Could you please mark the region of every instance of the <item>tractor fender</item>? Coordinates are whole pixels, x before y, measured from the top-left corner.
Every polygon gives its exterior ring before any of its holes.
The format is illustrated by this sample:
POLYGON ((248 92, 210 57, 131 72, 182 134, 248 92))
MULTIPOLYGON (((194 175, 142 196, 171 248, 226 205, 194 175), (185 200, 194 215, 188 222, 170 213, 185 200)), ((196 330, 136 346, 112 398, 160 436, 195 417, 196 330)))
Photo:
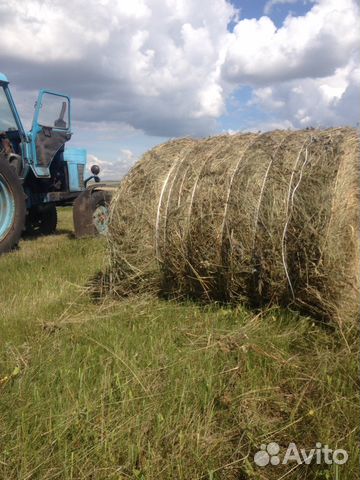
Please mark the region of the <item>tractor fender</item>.
POLYGON ((95 185, 88 188, 79 195, 74 202, 73 209, 73 217, 75 237, 78 238, 93 236, 100 234, 105 235, 107 232, 109 213, 109 206, 112 196, 111 191, 105 190, 99 185, 95 185))

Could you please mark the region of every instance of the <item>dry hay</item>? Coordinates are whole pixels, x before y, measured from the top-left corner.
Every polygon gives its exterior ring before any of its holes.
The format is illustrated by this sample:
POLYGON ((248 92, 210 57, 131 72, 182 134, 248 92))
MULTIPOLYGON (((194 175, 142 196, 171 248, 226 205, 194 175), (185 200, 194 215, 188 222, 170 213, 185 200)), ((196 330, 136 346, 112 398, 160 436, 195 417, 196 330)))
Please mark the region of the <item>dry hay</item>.
POLYGON ((289 305, 319 318, 343 320, 357 316, 359 309, 359 141, 356 129, 339 128, 326 130, 278 131, 261 134, 251 133, 213 137, 203 140, 181 139, 168 142, 146 153, 125 178, 112 202, 109 242, 110 250, 110 268, 104 277, 111 292, 121 296, 133 293, 153 291, 157 293, 234 303, 242 302, 255 307, 271 304, 289 305))

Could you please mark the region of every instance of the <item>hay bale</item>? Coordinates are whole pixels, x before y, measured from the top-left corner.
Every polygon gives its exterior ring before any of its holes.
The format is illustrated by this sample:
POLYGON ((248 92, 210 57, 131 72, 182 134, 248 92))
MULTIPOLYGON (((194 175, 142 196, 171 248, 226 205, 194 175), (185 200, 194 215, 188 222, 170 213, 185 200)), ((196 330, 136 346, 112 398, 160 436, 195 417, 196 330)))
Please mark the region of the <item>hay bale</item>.
POLYGON ((354 317, 359 310, 359 142, 356 130, 347 128, 325 130, 281 131, 259 134, 224 135, 203 140, 181 139, 160 145, 144 155, 122 182, 112 202, 109 242, 110 268, 105 277, 110 291, 119 295, 151 291, 155 293, 235 303, 242 302, 256 307, 270 304, 289 305, 323 319, 333 318, 340 320, 354 317))

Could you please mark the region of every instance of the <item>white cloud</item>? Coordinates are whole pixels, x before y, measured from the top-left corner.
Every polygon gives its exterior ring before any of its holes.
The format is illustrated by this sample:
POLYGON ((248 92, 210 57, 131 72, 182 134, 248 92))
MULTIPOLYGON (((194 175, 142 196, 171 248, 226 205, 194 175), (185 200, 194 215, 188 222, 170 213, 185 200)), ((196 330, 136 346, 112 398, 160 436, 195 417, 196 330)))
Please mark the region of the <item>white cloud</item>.
MULTIPOLYGON (((257 19, 238 19, 235 7, 223 0, 73 0, 70 5, 62 0, 0 0, 0 14, 1 22, 0 63, 17 86, 17 96, 21 103, 30 96, 29 92, 42 85, 70 92, 74 99, 73 112, 81 124, 104 125, 126 125, 151 135, 169 136, 207 134, 217 131, 216 120, 225 112, 227 99, 245 84, 253 89, 252 103, 267 113, 268 125, 291 125, 299 127, 314 124, 352 123, 356 122, 359 78, 359 7, 356 0, 311 0, 311 9, 303 16, 288 16, 279 29, 267 15, 257 19), (234 26, 231 33, 227 28, 231 19, 234 26)), ((294 3, 290 0, 270 0, 265 6, 267 13, 277 3, 294 3)), ((126 158, 126 154, 120 153, 119 158, 126 158)), ((267 120, 259 120, 262 127, 267 120)), ((104 162, 104 169, 112 167, 104 162)))
POLYGON ((309 126, 354 125, 359 121, 360 89, 359 74, 360 31, 358 27, 360 18, 358 2, 351 0, 318 0, 304 16, 294 17, 288 15, 281 28, 277 28, 269 17, 264 16, 259 19, 242 20, 235 27, 227 48, 226 58, 222 67, 224 81, 234 85, 249 85, 254 88, 251 107, 257 106, 270 117, 266 123, 270 129, 275 124, 286 124, 294 128, 303 128, 309 126))
POLYGON ((359 51, 360 31, 358 27, 359 19, 359 6, 352 0, 320 0, 306 15, 297 17, 288 16, 282 27, 278 29, 269 17, 264 16, 259 19, 244 19, 236 25, 229 41, 226 57, 223 67, 223 77, 231 83, 257 85, 273 83, 301 78, 311 78, 326 77, 334 73, 336 69, 347 64, 348 60, 359 51))
POLYGON ((16 73, 15 81, 21 82, 24 90, 32 84, 49 80, 50 84, 63 85, 63 90, 69 90, 75 98, 79 99, 77 106, 80 119, 118 121, 123 121, 152 134, 172 135, 209 132, 216 118, 224 111, 226 98, 220 81, 219 57, 228 36, 227 26, 236 10, 224 0, 125 0, 73 0, 70 5, 62 0, 0 0, 1 36, 0 57, 6 60, 16 73), (22 70, 28 73, 20 76, 22 70))
MULTIPOLYGON (((308 3, 310 2, 307 0, 268 0, 265 5, 263 11, 265 15, 269 15, 271 12, 274 6, 278 5, 295 4, 300 2, 303 3, 308 3)), ((315 0, 311 0, 309 1, 314 1, 315 0)))
POLYGON ((88 154, 87 163, 90 170, 92 165, 97 164, 100 168, 100 173, 99 175, 102 180, 118 180, 126 174, 137 159, 136 155, 129 149, 121 149, 118 157, 114 160, 104 159, 99 157, 92 154, 88 154))
POLYGON ((322 127, 344 125, 355 125, 359 122, 360 88, 360 68, 354 65, 349 65, 344 68, 337 69, 334 75, 321 79, 304 79, 300 82, 294 80, 270 87, 255 89, 252 102, 266 111, 272 112, 272 118, 277 120, 290 121, 291 128, 322 127))

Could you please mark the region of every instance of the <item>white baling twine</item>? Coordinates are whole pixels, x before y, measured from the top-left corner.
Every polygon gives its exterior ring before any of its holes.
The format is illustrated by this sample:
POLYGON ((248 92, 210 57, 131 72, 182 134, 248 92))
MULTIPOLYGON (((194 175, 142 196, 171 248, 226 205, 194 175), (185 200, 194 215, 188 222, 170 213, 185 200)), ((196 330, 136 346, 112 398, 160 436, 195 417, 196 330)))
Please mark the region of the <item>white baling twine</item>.
MULTIPOLYGON (((169 189, 164 215, 165 220, 164 224, 163 233, 163 249, 165 253, 166 240, 166 236, 168 219, 168 211, 172 193, 173 188, 181 167, 184 162, 188 157, 188 154, 193 150, 193 146, 191 147, 186 149, 184 154, 177 161, 177 169, 174 175, 169 189)), ((185 177, 184 177, 181 183, 181 187, 182 186, 185 179, 185 177)), ((187 167, 186 172, 189 171, 187 167)))
POLYGON ((161 209, 163 196, 169 180, 170 176, 177 164, 177 162, 175 162, 171 167, 163 183, 160 195, 158 204, 156 220, 155 229, 155 247, 156 257, 159 262, 163 262, 160 258, 159 239, 159 235, 160 215, 161 209))
POLYGON ((255 246, 256 234, 258 225, 259 215, 263 194, 264 192, 267 179, 269 173, 272 165, 274 161, 275 160, 280 148, 283 144, 286 139, 291 135, 291 133, 287 133, 278 145, 273 156, 270 161, 268 166, 263 180, 257 207, 254 222, 254 231, 252 249, 254 252, 255 246))
POLYGON ((224 238, 224 234, 227 217, 228 212, 228 208, 231 192, 234 179, 237 173, 241 163, 246 153, 252 145, 253 145, 260 135, 261 134, 257 134, 255 138, 251 141, 248 144, 240 156, 240 157, 234 169, 230 179, 228 192, 227 193, 225 204, 223 220, 221 228, 221 245, 220 254, 223 249, 224 238))
POLYGON ((190 229, 191 220, 193 204, 194 203, 194 199, 197 188, 198 183, 200 179, 205 167, 210 159, 215 155, 222 149, 222 145, 219 145, 221 146, 214 151, 216 152, 210 152, 210 154, 208 155, 200 169, 194 184, 192 191, 188 212, 187 224, 186 228, 187 234, 189 233, 190 229))
POLYGON ((190 165, 188 165, 184 172, 182 180, 180 184, 177 203, 177 208, 179 208, 181 204, 181 199, 183 187, 186 177, 188 171, 190 167, 190 165))
POLYGON ((177 159, 171 167, 163 183, 160 195, 158 204, 156 220, 155 229, 155 249, 157 261, 162 262, 161 257, 159 242, 159 232, 162 202, 164 194, 166 190, 168 182, 172 173, 176 167, 178 167, 176 173, 173 178, 170 188, 167 201, 166 208, 165 217, 167 221, 167 214, 171 193, 175 180, 180 169, 181 165, 187 157, 188 153, 192 150, 193 146, 186 149, 184 154, 177 159))
POLYGON ((308 161, 308 147, 312 142, 313 138, 311 135, 310 140, 306 139, 303 144, 300 150, 294 165, 290 180, 288 193, 286 213, 286 217, 287 217, 282 236, 282 260, 286 277, 292 294, 293 299, 295 299, 295 295, 294 291, 288 271, 286 260, 286 235, 288 226, 291 216, 293 208, 295 194, 301 182, 303 174, 304 168, 308 161), (304 147, 308 141, 305 151, 305 159, 301 168, 300 172, 299 179, 292 192, 291 189, 292 183, 296 169, 304 147))

